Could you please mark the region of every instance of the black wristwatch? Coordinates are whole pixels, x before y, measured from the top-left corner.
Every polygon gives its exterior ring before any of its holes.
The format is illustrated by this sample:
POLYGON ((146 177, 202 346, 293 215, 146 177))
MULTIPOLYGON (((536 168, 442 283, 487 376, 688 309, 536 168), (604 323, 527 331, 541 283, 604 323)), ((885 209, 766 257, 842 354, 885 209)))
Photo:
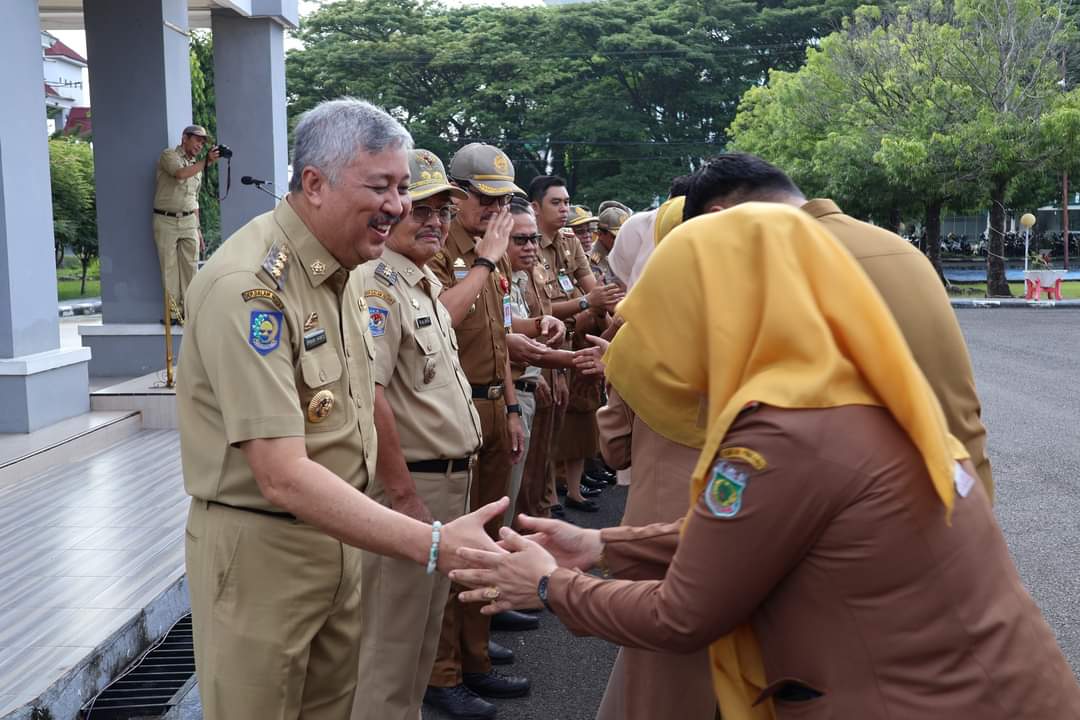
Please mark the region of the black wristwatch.
POLYGON ((512 413, 517 413, 521 418, 522 412, 520 404, 514 403, 516 404, 506 404, 506 412, 508 415, 512 413))
POLYGON ((539 579, 537 590, 537 594, 543 605, 548 611, 554 613, 554 611, 549 603, 548 592, 550 576, 545 575, 539 579))
POLYGON ((584 296, 579 299, 579 307, 581 311, 589 310, 590 304, 588 298, 584 296))
POLYGON ((487 268, 491 272, 495 272, 497 268, 496 269, 496 264, 487 258, 483 257, 477 257, 473 263, 473 267, 479 266, 487 268))

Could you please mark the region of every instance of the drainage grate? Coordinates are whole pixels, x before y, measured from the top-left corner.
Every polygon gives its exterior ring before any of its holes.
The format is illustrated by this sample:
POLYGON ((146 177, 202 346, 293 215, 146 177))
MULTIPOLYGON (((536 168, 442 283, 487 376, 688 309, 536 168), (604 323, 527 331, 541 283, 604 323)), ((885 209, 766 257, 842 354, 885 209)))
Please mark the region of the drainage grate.
POLYGON ((177 621, 161 640, 126 669, 100 693, 82 708, 82 720, 115 720, 161 716, 175 703, 177 694, 193 676, 195 668, 194 662, 191 617, 189 613, 177 621))

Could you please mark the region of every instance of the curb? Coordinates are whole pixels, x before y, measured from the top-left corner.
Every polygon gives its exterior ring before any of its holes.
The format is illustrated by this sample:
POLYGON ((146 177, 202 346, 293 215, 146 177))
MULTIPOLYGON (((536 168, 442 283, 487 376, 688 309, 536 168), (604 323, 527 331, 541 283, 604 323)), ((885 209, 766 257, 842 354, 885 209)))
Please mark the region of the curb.
POLYGON ((969 309, 1023 308, 1042 309, 1080 309, 1080 300, 1027 300, 1020 298, 989 298, 967 299, 951 298, 950 303, 954 308, 969 309))
POLYGON ((69 303, 59 304, 58 309, 59 317, 71 317, 77 315, 85 315, 100 314, 102 304, 100 299, 87 301, 77 301, 69 303))

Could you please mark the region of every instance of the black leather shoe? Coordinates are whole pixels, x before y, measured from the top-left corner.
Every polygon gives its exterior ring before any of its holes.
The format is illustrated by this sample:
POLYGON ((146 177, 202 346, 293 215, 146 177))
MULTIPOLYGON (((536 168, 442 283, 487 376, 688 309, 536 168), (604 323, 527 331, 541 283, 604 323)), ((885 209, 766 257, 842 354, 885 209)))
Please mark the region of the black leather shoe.
POLYGON ((537 617, 511 610, 502 612, 492 615, 491 626, 492 631, 505 631, 516 632, 521 631, 534 630, 539 627, 539 621, 537 617))
POLYGON ((582 496, 586 498, 596 497, 602 494, 602 489, 608 486, 604 483, 599 483, 601 484, 591 486, 583 482, 580 489, 582 496))
POLYGON ((428 686, 424 695, 423 702, 437 709, 455 720, 490 720, 496 716, 497 710, 496 706, 484 700, 463 684, 447 688, 443 688, 428 686))
POLYGON ((608 487, 608 483, 606 481, 594 478, 584 473, 581 478, 581 487, 590 489, 591 490, 599 490, 608 487))
POLYGON ((464 683, 468 689, 483 697, 502 698, 513 698, 528 695, 530 688, 530 681, 525 677, 505 676, 494 670, 487 673, 463 673, 464 683))
POLYGON ((572 509, 580 511, 593 513, 598 512, 599 506, 591 500, 585 499, 582 501, 578 501, 568 496, 565 499, 565 503, 566 507, 572 509))
POLYGON ((514 662, 514 654, 512 650, 489 639, 488 644, 488 653, 490 660, 493 665, 507 665, 514 662))

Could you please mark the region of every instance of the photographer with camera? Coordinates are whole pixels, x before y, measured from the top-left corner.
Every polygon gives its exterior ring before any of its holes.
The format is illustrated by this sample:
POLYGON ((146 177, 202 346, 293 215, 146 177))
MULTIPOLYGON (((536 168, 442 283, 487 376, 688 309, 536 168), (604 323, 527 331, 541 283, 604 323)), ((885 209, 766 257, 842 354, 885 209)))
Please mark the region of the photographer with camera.
POLYGON ((222 156, 231 156, 231 151, 223 145, 212 146, 203 158, 198 159, 209 139, 206 130, 197 124, 184 128, 180 145, 161 152, 156 169, 156 185, 153 208, 153 226, 164 288, 171 300, 169 323, 182 324, 184 296, 197 268, 197 262, 205 247, 200 228, 198 198, 203 172, 222 156))

